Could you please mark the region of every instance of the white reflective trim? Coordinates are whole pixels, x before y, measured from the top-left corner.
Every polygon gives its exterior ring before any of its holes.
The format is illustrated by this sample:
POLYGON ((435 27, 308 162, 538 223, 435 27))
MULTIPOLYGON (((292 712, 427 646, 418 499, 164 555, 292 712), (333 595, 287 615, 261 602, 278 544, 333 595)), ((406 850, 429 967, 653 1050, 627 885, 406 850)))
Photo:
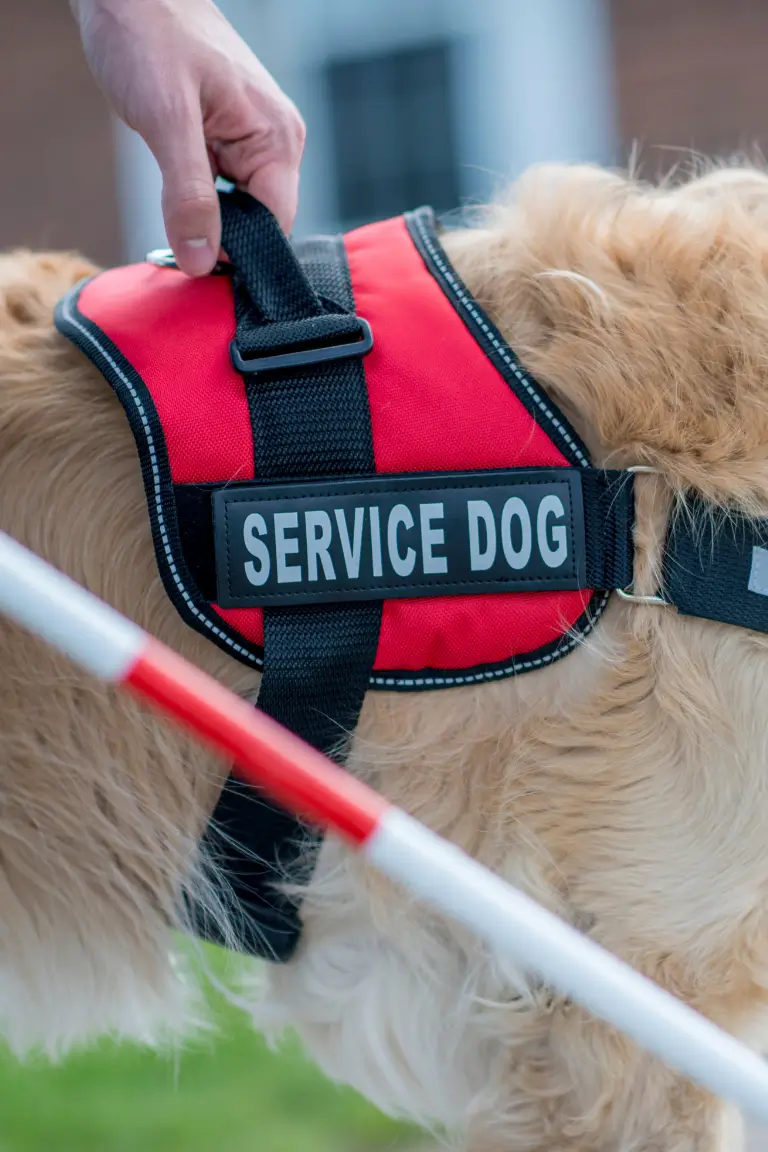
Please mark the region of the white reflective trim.
POLYGON ((640 1045, 695 1081, 740 1106, 755 1119, 768 1120, 768 1066, 759 1056, 639 973, 459 850, 396 808, 384 814, 378 829, 364 846, 364 855, 380 870, 540 976, 548 984, 635 1039, 640 1045))
POLYGON ((768 596, 768 550, 759 546, 753 546, 752 559, 748 584, 748 591, 764 596, 768 596))
POLYGON ((98 677, 112 681, 123 680, 143 649, 147 639, 141 629, 79 585, 4 533, 0 533, 0 611, 47 641, 98 677))

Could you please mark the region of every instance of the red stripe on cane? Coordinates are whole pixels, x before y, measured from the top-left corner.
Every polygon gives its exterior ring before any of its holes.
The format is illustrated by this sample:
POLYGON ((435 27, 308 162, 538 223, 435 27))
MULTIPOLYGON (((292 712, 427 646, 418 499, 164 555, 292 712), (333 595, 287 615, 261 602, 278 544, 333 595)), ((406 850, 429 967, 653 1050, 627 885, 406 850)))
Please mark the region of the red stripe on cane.
POLYGON ((264 789, 274 800, 313 823, 336 832, 359 847, 375 832, 383 815, 391 807, 387 801, 275 721, 164 646, 150 639, 122 682, 202 736, 207 743, 232 758, 235 774, 251 785, 264 789))

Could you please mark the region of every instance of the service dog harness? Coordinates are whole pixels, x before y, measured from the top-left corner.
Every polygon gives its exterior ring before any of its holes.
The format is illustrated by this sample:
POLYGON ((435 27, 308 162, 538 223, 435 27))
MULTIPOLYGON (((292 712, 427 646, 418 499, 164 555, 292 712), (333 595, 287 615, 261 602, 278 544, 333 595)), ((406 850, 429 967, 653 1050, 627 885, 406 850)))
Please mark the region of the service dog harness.
MULTIPOLYGON (((259 707, 341 762, 368 689, 415 691, 489 682, 545 666, 569 653, 597 624, 612 590, 630 590, 633 577, 633 473, 595 469, 579 436, 517 358, 450 264, 428 208, 344 235, 310 240, 291 248, 267 209, 240 192, 222 193, 223 246, 231 261, 205 280, 189 280, 164 257, 101 273, 78 286, 57 305, 56 324, 102 371, 125 408, 138 448, 159 570, 169 596, 185 621, 231 655, 262 672, 259 707)), ((274 960, 288 960, 301 936, 300 908, 274 888, 275 877, 296 862, 309 830, 231 777, 214 814, 210 843, 235 900, 242 948, 274 960)), ((692 496, 685 516, 671 516, 660 598, 685 613, 768 631, 768 533, 764 522, 730 516, 717 528, 707 506, 692 496)), ((218 940, 218 929, 196 910, 198 931, 218 940)))

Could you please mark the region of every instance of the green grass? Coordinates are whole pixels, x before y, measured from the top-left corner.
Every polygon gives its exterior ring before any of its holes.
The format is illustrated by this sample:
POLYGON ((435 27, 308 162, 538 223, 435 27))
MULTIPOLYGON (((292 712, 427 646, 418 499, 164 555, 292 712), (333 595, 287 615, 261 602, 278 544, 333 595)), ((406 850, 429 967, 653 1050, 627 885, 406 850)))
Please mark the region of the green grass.
POLYGON ((0 1152, 278 1152, 379 1152, 404 1148, 413 1141, 413 1133, 380 1115, 355 1094, 330 1085, 302 1056, 296 1043, 289 1044, 277 1053, 269 1051, 244 1018, 212 991, 209 996, 221 1030, 203 1040, 187 1044, 182 1052, 164 1058, 137 1046, 108 1043, 74 1055, 56 1066, 37 1061, 21 1066, 0 1052, 0 1152))

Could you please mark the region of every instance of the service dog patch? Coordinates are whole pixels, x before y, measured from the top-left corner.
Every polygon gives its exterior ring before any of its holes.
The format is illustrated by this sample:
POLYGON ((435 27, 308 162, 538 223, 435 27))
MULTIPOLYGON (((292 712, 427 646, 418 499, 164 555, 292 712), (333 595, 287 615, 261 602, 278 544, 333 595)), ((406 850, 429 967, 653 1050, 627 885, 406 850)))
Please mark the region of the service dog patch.
POLYGON ((580 472, 571 469, 360 478, 331 481, 235 486, 213 493, 218 602, 224 608, 498 592, 575 590, 585 586, 585 547, 580 472))

